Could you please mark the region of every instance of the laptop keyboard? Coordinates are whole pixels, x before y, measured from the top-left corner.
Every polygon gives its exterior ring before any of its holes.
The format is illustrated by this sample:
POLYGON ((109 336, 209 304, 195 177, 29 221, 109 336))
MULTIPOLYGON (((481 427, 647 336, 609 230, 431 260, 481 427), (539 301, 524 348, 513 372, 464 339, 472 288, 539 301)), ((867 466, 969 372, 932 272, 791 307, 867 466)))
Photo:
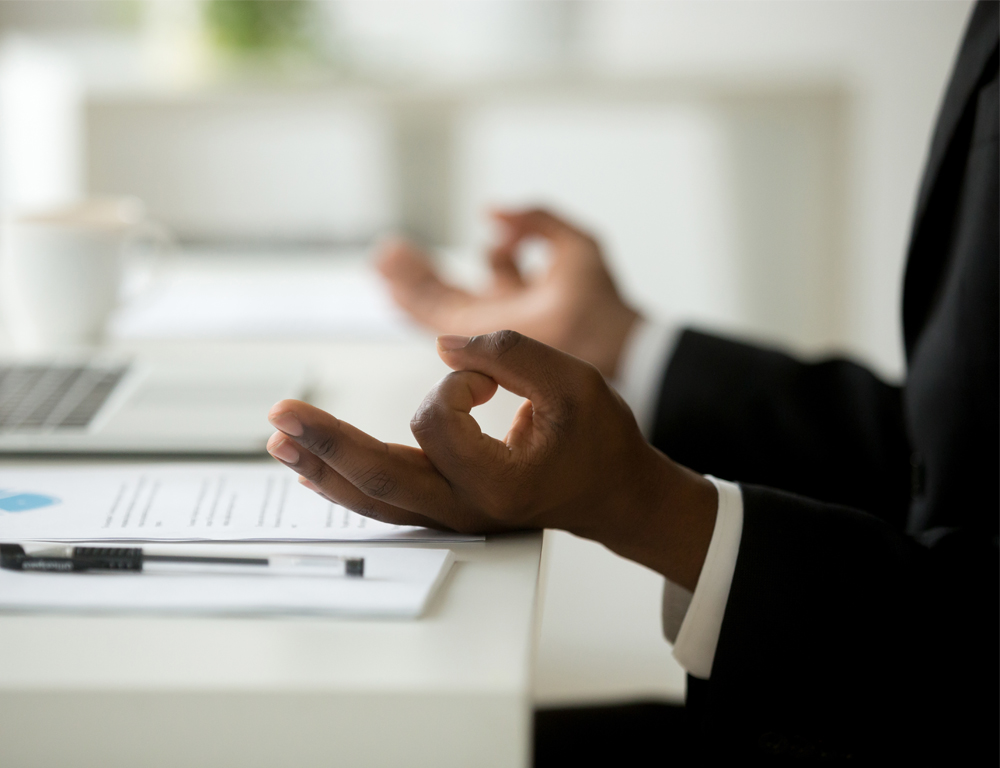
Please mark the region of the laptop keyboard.
POLYGON ((81 430, 86 428, 125 375, 128 366, 9 364, 0 364, 0 432, 45 432, 55 430, 81 430))

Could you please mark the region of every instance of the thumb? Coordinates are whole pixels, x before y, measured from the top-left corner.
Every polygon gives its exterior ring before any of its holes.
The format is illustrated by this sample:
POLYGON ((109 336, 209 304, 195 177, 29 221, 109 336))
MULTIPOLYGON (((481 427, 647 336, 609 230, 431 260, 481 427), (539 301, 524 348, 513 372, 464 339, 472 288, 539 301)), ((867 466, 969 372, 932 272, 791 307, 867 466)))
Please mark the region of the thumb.
POLYGON ((533 401, 537 406, 567 394, 590 377, 602 378, 600 373, 591 365, 568 354, 511 330, 504 330, 472 337, 446 335, 438 337, 437 342, 440 357, 451 369, 474 371, 488 376, 505 389, 533 401))

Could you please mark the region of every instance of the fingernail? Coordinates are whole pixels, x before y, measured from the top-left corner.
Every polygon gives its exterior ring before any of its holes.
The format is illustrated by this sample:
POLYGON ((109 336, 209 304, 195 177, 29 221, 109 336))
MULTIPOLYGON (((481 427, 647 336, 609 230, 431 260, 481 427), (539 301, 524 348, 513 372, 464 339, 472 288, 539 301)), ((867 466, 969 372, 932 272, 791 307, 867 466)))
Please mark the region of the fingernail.
POLYGON ((272 444, 268 444, 268 451, 273 457, 286 463, 293 465, 298 462, 300 457, 299 453, 290 441, 282 437, 281 439, 272 444))
POLYGON ((303 427, 297 418, 289 412, 284 412, 269 417, 270 423, 277 429, 286 434, 296 437, 303 435, 303 427))
POLYGON ((466 347, 472 339, 468 336, 452 335, 442 335, 437 338, 437 344, 440 350, 445 351, 454 351, 466 347))

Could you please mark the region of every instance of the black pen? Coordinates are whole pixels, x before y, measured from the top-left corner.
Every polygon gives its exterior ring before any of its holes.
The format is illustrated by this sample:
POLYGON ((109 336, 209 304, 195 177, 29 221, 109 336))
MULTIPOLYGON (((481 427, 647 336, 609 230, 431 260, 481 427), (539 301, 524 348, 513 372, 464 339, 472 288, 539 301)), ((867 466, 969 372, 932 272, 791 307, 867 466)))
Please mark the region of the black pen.
POLYGON ((312 556, 282 555, 262 557, 201 556, 184 554, 150 554, 137 547, 95 547, 63 546, 27 553, 20 544, 2 543, 0 547, 0 568, 13 570, 64 573, 97 571, 110 572, 132 572, 153 571, 161 573, 199 573, 362 577, 364 573, 364 557, 333 555, 312 556))

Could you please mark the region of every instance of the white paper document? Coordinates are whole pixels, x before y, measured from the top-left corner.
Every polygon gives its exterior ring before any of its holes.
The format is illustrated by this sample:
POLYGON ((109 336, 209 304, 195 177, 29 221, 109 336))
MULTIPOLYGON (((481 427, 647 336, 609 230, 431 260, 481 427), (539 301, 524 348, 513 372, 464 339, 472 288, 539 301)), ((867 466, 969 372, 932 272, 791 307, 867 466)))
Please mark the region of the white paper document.
POLYGON ((388 547, 359 549, 318 545, 233 545, 160 545, 161 551, 199 555, 256 556, 287 554, 360 556, 366 560, 364 577, 324 576, 163 574, 159 573, 47 573, 0 570, 0 610, 27 611, 118 612, 205 614, 315 614, 360 617, 415 618, 420 616, 448 572, 454 558, 449 550, 388 547))
POLYGON ((0 541, 33 540, 66 541, 119 541, 424 542, 481 540, 485 537, 443 532, 415 526, 398 526, 362 517, 302 487, 291 470, 263 465, 194 463, 188 464, 112 465, 105 467, 0 469, 0 541))

